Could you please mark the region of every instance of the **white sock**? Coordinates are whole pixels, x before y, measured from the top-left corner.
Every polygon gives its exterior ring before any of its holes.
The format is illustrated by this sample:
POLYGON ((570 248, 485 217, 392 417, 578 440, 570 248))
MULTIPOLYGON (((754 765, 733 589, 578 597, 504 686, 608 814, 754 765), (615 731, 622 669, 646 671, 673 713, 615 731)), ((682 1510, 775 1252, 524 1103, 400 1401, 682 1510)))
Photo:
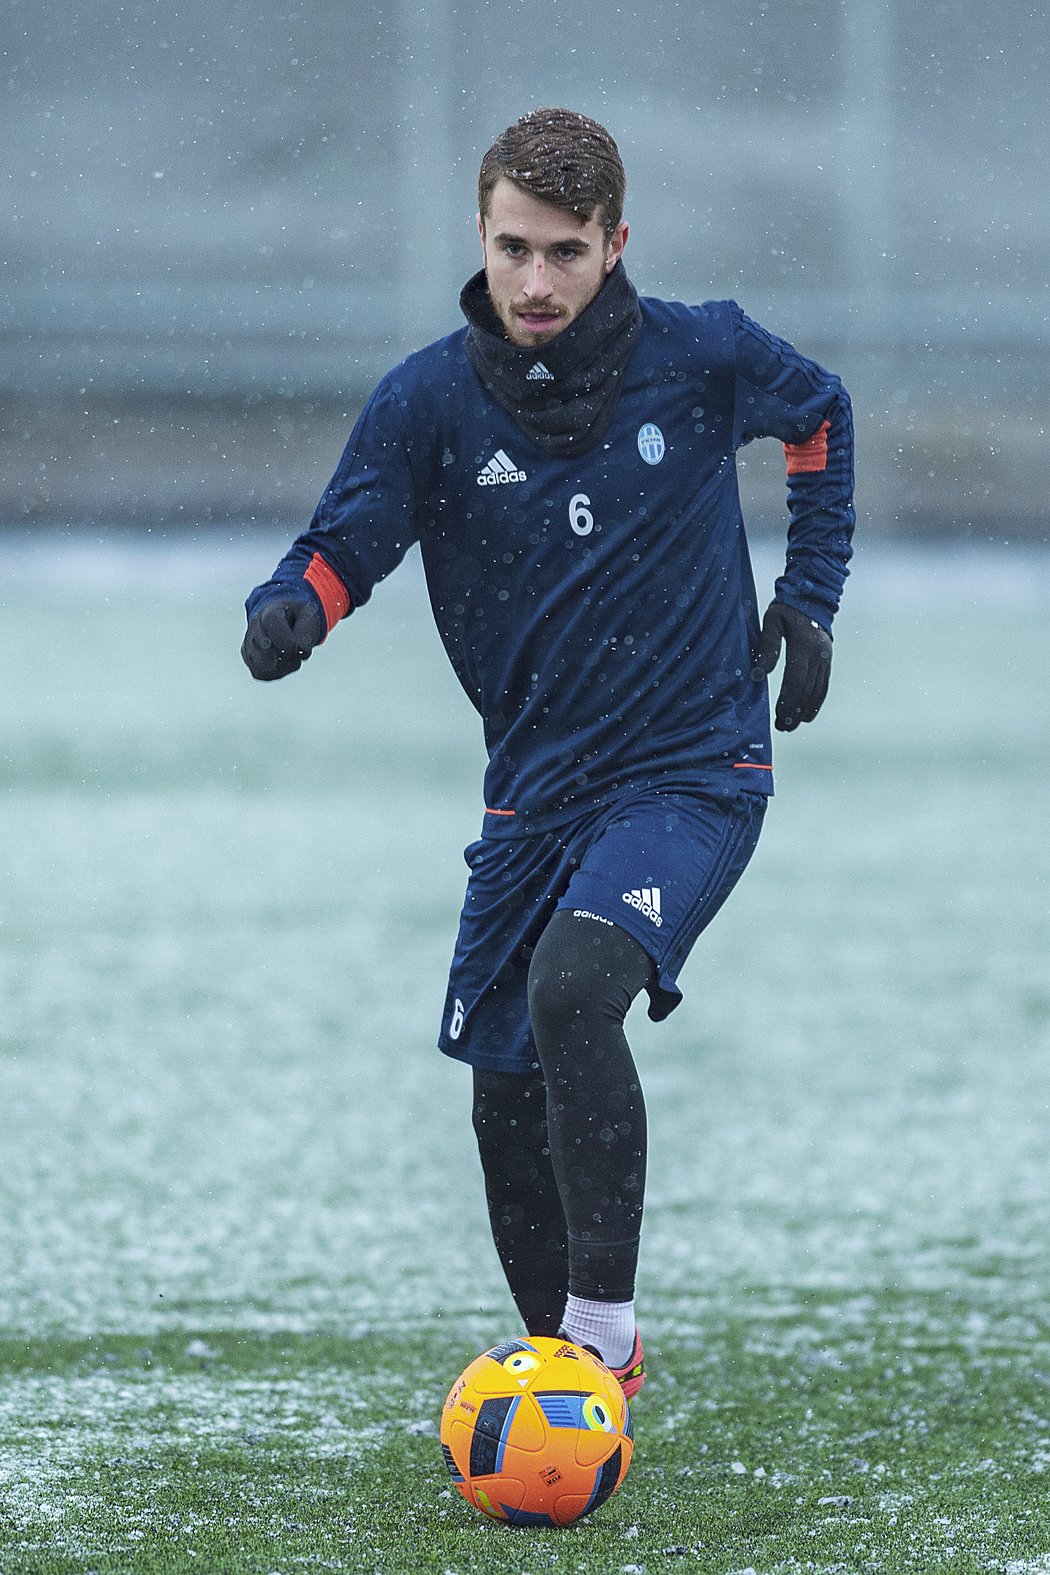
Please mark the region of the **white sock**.
POLYGON ((561 1326, 573 1343, 591 1345, 599 1351, 604 1362, 611 1367, 621 1367, 627 1363, 633 1351, 636 1328, 634 1301, 614 1303, 583 1299, 570 1294, 561 1326))

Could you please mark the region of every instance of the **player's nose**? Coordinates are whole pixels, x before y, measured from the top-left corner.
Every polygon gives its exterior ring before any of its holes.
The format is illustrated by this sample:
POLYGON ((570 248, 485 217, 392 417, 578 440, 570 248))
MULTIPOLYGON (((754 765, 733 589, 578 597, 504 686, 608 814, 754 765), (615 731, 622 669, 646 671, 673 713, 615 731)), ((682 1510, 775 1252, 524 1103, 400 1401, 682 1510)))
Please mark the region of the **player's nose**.
POLYGON ((544 263, 543 258, 535 258, 532 264, 529 279, 525 287, 525 294, 532 300, 540 300, 547 299, 552 293, 552 287, 549 282, 544 263))

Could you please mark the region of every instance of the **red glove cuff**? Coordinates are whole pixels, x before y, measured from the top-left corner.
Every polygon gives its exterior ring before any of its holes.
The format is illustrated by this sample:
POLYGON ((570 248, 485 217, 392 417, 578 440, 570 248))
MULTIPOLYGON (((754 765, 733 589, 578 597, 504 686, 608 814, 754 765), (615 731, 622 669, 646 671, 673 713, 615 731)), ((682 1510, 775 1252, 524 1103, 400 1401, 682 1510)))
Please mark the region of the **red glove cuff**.
POLYGON ((325 616, 328 633, 351 609, 350 597, 342 581, 322 556, 316 551, 305 572, 304 576, 319 596, 325 616))

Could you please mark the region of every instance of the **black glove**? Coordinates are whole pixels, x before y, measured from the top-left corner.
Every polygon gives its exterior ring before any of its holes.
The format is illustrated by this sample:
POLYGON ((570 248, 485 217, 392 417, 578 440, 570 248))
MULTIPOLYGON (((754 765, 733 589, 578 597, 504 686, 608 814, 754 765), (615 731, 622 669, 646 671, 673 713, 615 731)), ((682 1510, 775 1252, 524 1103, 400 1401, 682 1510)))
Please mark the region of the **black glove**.
POLYGON ((242 657, 254 678, 267 681, 281 678, 299 669, 314 647, 324 639, 327 632, 324 616, 319 606, 311 597, 291 594, 265 602, 250 618, 241 649, 242 657))
POLYGON ((827 694, 832 656, 832 636, 812 619, 787 604, 774 600, 766 610, 751 675, 755 682, 771 675, 779 659, 782 641, 786 643, 784 675, 775 709, 775 726, 780 731, 793 731, 800 722, 811 722, 816 716, 827 694))

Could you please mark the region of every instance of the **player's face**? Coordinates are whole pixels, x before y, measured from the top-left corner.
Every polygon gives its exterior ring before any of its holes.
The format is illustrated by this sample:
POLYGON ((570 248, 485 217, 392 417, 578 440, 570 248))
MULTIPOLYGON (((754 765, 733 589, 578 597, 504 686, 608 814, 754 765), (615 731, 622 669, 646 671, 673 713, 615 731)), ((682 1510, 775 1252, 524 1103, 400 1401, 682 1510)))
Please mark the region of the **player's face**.
POLYGON ((628 227, 622 222, 612 236, 607 238, 597 215, 586 221, 527 194, 504 177, 493 188, 487 217, 478 217, 487 283, 491 301, 511 343, 526 347, 545 344, 572 323, 595 297, 621 255, 627 239, 628 227))

